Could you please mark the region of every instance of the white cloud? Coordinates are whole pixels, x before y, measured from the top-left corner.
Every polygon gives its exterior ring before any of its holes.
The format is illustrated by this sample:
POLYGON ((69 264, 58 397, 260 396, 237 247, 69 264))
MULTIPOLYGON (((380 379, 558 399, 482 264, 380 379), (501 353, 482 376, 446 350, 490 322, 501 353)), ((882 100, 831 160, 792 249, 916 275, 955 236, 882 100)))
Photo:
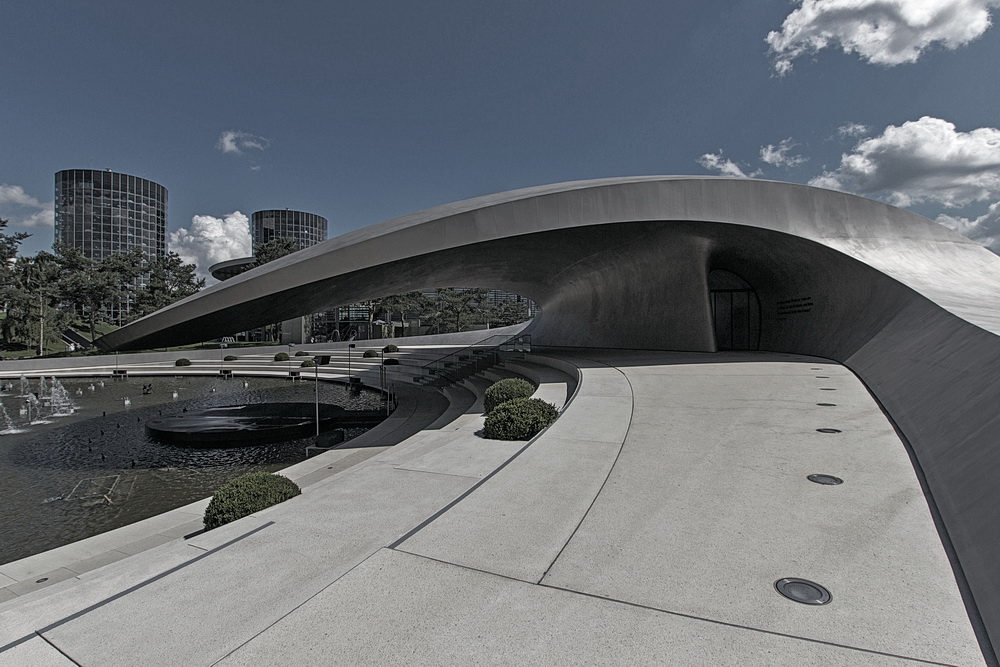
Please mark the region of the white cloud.
POLYGON ((857 138, 869 133, 871 128, 869 126, 862 124, 853 122, 849 122, 837 128, 837 135, 842 138, 857 138))
POLYGON ((960 217, 955 217, 944 214, 939 215, 936 221, 964 235, 1000 255, 1000 202, 994 202, 984 215, 972 219, 960 217))
POLYGON ((21 186, 13 185, 0 184, 0 204, 11 204, 39 208, 43 206, 39 200, 34 197, 27 194, 21 186))
POLYGON ((54 228, 54 207, 50 204, 49 206, 20 219, 19 223, 24 226, 30 228, 54 228))
POLYGON ((840 48, 846 54, 855 53, 867 62, 889 66, 915 62, 929 46, 936 43, 953 50, 981 36, 991 25, 990 8, 1000 7, 1000 0, 799 0, 800 5, 785 18, 779 31, 770 32, 765 41, 769 44, 776 74, 781 77, 792 71, 792 61, 801 56, 815 53, 825 48, 840 48))
POLYGON ((761 148, 759 156, 761 161, 774 166, 789 167, 793 167, 798 166, 808 161, 808 157, 800 155, 789 155, 790 152, 796 145, 790 137, 779 142, 777 146, 770 144, 761 148))
POLYGON ((698 164, 707 170, 718 171, 720 175, 743 178, 750 178, 754 174, 747 174, 743 170, 737 163, 723 156, 723 151, 720 149, 716 154, 708 153, 704 154, 697 159, 698 164))
POLYGON ((199 277, 210 278, 209 269, 212 265, 227 260, 251 256, 252 250, 248 217, 236 210, 221 218, 204 215, 197 215, 193 217, 189 228, 181 228, 169 234, 168 249, 178 254, 185 263, 195 263, 199 277))
POLYGON ((958 132, 952 123, 937 118, 923 117, 916 121, 908 121, 898 127, 890 125, 878 136, 862 140, 848 153, 842 154, 840 166, 811 180, 810 185, 864 194, 879 194, 892 204, 906 206, 922 202, 940 203, 947 207, 957 207, 976 202, 1000 199, 1000 128, 981 128, 966 132, 958 132))
POLYGON ((21 186, 0 184, 0 217, 11 220, 12 225, 30 228, 52 228, 54 224, 54 202, 42 202, 27 193, 21 186))
POLYGON ((269 147, 270 143, 269 139, 241 131, 230 130, 222 133, 217 141, 216 148, 224 153, 229 153, 242 154, 246 150, 264 150, 269 147))

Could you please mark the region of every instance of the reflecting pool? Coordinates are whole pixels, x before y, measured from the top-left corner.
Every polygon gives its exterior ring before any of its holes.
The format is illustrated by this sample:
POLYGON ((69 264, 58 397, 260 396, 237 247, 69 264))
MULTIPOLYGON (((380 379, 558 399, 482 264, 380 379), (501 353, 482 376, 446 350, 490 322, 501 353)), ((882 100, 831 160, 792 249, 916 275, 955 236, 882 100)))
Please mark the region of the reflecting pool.
MULTIPOLYGON (((0 465, 3 498, 0 519, 0 563, 9 562, 140 520, 211 495, 219 486, 240 473, 259 470, 275 471, 303 460, 311 438, 243 447, 196 449, 161 442, 147 435, 144 421, 190 410, 226 405, 287 402, 298 403, 314 401, 314 383, 275 378, 177 377, 132 377, 122 380, 91 378, 61 378, 54 384, 51 378, 4 382, 0 397, 0 465)), ((338 384, 319 383, 319 402, 357 410, 384 407, 380 393, 368 389, 357 394, 338 384)), ((366 429, 350 429, 347 438, 361 434, 366 429)))

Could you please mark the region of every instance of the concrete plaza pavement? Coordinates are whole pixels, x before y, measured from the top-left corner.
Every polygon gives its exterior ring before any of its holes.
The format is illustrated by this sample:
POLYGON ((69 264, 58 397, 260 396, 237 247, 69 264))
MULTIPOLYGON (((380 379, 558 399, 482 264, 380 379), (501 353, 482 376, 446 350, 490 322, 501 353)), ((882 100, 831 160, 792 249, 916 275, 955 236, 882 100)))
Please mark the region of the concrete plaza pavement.
POLYGON ((983 664, 983 658, 946 553, 904 446, 862 384, 844 367, 815 358, 765 353, 696 354, 580 351, 533 359, 579 372, 575 393, 557 422, 529 444, 485 441, 475 434, 483 418, 471 412, 440 428, 426 429, 378 455, 307 487, 302 496, 208 533, 166 544, 0 605, 0 664, 497 664, 662 663, 745 664, 983 664), (801 605, 781 597, 772 586, 781 577, 802 577, 828 586, 834 599, 825 606, 801 605), (837 475, 845 483, 826 487, 806 480, 811 473, 837 475))

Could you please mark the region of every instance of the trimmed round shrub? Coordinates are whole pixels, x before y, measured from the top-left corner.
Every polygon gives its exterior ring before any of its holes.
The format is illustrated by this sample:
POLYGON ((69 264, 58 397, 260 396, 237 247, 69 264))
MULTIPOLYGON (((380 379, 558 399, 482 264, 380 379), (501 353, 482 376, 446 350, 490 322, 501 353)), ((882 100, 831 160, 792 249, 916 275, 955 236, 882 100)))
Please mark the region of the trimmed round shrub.
POLYGON ((294 356, 300 357, 301 356, 308 356, 308 352, 301 350, 295 352, 294 356))
POLYGON ((274 361, 288 361, 289 357, 287 353, 283 352, 280 352, 274 355, 274 361))
POLYGON ((484 425, 484 434, 486 438, 498 440, 528 440, 555 421, 558 415, 556 408, 551 404, 540 399, 516 398, 496 406, 487 416, 484 425))
POLYGON ((394 344, 389 344, 384 347, 382 351, 385 353, 395 353, 399 351, 399 348, 394 344))
POLYGON ((507 378, 494 383, 484 392, 484 411, 488 414, 497 406, 507 401, 517 398, 528 398, 534 393, 535 387, 528 381, 518 378, 507 378))
POLYGON ((191 361, 186 358, 180 358, 175 361, 175 366, 180 367, 191 366, 191 361))
POLYGON ((368 358, 376 357, 380 354, 375 350, 371 349, 366 349, 363 354, 363 357, 368 358))
POLYGON ((298 486, 286 477, 266 472, 253 472, 238 476, 218 489, 212 498, 205 512, 204 523, 206 530, 210 530, 254 513, 293 497, 301 493, 298 486))
POLYGON ((224 357, 224 361, 231 362, 231 361, 235 361, 239 358, 238 357, 233 355, 227 355, 224 357))
POLYGON ((308 359, 301 362, 300 367, 306 368, 307 367, 314 367, 316 366, 316 362, 312 359, 308 359))
POLYGON ((399 365, 400 363, 398 359, 390 358, 388 358, 383 361, 383 365, 387 366, 388 365, 399 365))

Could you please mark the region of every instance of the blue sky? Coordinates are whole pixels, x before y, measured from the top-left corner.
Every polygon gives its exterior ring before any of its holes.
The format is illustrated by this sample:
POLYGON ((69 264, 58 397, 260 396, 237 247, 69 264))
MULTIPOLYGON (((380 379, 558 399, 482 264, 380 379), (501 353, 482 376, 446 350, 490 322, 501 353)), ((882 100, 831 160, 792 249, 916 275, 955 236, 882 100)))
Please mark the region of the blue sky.
POLYGON ((329 218, 330 236, 434 205, 520 187, 578 179, 648 174, 733 174, 834 187, 908 207, 1000 251, 1000 29, 990 26, 1000 14, 1000 0, 856 0, 542 1, 188 2, 7 0, 0 12, 5 37, 0 79, 0 216, 34 235, 23 247, 27 254, 52 246, 53 172, 69 168, 109 168, 155 180, 169 189, 169 246, 199 266, 247 252, 243 216, 264 208, 300 208, 329 218))

